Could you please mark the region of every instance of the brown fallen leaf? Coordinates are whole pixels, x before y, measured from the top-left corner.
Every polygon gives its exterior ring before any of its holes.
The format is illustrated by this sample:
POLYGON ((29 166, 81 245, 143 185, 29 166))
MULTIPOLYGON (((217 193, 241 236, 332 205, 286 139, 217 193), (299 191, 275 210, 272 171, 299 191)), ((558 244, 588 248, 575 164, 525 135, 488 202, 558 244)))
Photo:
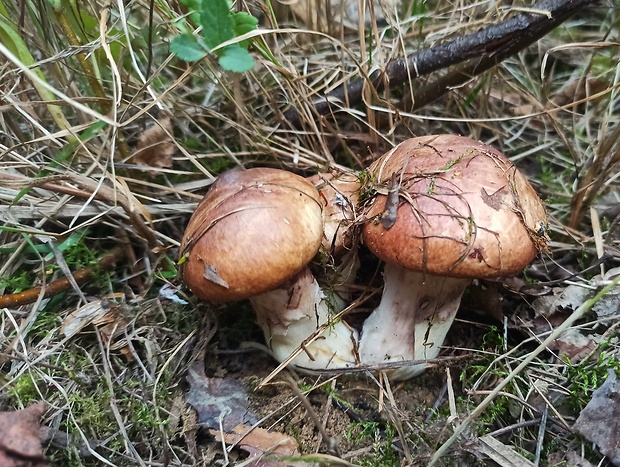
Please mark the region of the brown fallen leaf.
POLYGON ((168 116, 160 119, 156 122, 139 136, 136 151, 132 157, 133 162, 140 165, 145 165, 157 168, 167 168, 172 166, 174 149, 174 143, 171 137, 172 131, 171 119, 168 116))
POLYGON ((248 398, 244 387, 240 382, 231 378, 211 378, 206 376, 204 372, 204 362, 197 361, 190 365, 186 379, 191 387, 186 396, 186 400, 196 411, 199 424, 204 428, 220 429, 220 422, 224 432, 230 432, 239 424, 254 424, 258 418, 248 409, 248 398))
POLYGON ((474 453, 480 456, 484 459, 490 459, 503 467, 535 467, 535 464, 517 452, 514 448, 503 443, 490 435, 486 435, 478 439, 478 443, 473 450, 474 453))
POLYGON ((43 467, 49 465, 44 456, 39 435, 40 425, 40 419, 46 408, 42 401, 25 409, 11 412, 0 412, 0 467, 43 467))
POLYGON ((580 73, 579 74, 567 80, 566 82, 551 99, 552 103, 558 106, 564 106, 584 99, 595 94, 603 91, 609 87, 609 83, 599 77, 596 77, 590 74, 585 77, 580 73))
MULTIPOLYGON (((560 325, 577 309, 587 300, 595 294, 591 287, 587 288, 583 285, 572 284, 565 287, 553 287, 548 294, 537 298, 532 302, 532 307, 535 312, 535 316, 528 325, 530 332, 539 335, 554 329, 560 325)), ((593 351, 598 344, 596 335, 590 334, 585 334, 581 331, 576 329, 569 329, 561 334, 549 347, 559 355, 568 357, 572 363, 576 363, 593 351)), ((617 286, 595 303, 591 310, 602 320, 612 318, 620 314, 620 286, 617 286)), ((604 275, 594 276, 590 281, 590 286, 601 286, 608 283, 620 274, 620 268, 609 269, 604 275)))
POLYGON ((604 383, 595 391, 590 401, 580 414, 573 427, 581 435, 598 446, 601 453, 608 457, 613 464, 620 465, 620 384, 613 370, 609 370, 608 376, 604 383))
POLYGON ((133 357, 127 345, 126 340, 121 338, 125 335, 128 324, 122 314, 120 305, 110 300, 94 300, 81 307, 67 316, 64 321, 61 328, 66 337, 72 337, 81 332, 85 328, 92 325, 98 328, 101 334, 104 344, 111 343, 110 348, 113 350, 119 350, 128 360, 132 361, 133 357))
POLYGON ((249 462, 246 460, 243 464, 249 467, 283 467, 288 464, 277 460, 277 458, 270 458, 269 455, 290 456, 298 455, 298 444, 296 440, 280 432, 272 432, 262 428, 258 427, 253 428, 247 425, 238 425, 229 433, 225 433, 215 430, 208 430, 215 437, 217 441, 221 442, 223 437, 224 442, 229 445, 235 445, 250 454, 250 459, 254 459, 249 462))
POLYGON ((585 335, 577 329, 571 328, 562 333, 549 348, 556 351, 560 357, 566 357, 574 365, 590 354, 597 348, 597 342, 593 337, 585 335))

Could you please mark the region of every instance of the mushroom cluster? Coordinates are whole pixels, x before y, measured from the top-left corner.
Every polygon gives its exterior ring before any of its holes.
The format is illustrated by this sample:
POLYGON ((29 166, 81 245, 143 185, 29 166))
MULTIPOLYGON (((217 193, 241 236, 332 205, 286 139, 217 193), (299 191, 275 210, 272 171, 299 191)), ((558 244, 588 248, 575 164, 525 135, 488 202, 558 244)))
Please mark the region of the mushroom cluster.
POLYGON ((284 362, 295 352, 291 365, 305 372, 403 363, 390 374, 395 379, 405 379, 420 373, 437 355, 458 309, 464 290, 473 279, 512 275, 522 270, 547 245, 545 208, 526 178, 496 149, 471 139, 450 134, 408 139, 378 159, 366 170, 364 187, 356 174, 322 174, 306 179, 282 170, 260 168, 228 172, 219 177, 190 220, 181 247, 183 280, 199 298, 209 301, 250 300, 275 358, 284 362), (360 238, 369 251, 385 263, 383 295, 379 304, 358 330, 335 316, 352 302, 351 292, 359 265, 356 253, 360 238), (318 254, 328 258, 333 267, 329 290, 323 286, 324 277, 315 277, 308 265, 318 254), (360 191, 374 195, 360 200, 360 191))

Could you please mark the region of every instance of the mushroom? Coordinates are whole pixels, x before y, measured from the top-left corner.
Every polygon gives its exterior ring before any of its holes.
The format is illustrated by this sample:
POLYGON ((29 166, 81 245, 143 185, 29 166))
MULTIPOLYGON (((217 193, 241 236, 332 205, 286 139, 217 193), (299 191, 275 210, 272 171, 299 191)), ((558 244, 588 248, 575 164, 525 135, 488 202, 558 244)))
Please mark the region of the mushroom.
POLYGON ((203 300, 221 302, 249 299, 257 314, 257 320, 276 359, 283 361, 301 345, 304 351, 290 363, 307 371, 346 367, 355 364, 357 336, 342 322, 330 322, 330 304, 307 265, 319 250, 323 235, 322 207, 320 195, 312 184, 301 177, 285 171, 267 168, 254 168, 228 172, 220 176, 198 206, 188 225, 180 248, 184 280, 193 293, 203 300), (326 323, 330 324, 314 342, 306 344, 306 340, 326 323))
POLYGON ((353 248, 355 242, 350 228, 356 216, 356 206, 359 198, 360 182, 358 175, 351 172, 331 172, 315 174, 307 179, 316 187, 319 192, 324 204, 323 211, 324 230, 322 243, 324 248, 332 255, 336 257, 353 248))
MULTIPOLYGON (((383 294, 379 305, 365 321, 361 332, 359 353, 362 364, 375 365, 391 362, 435 359, 456 314, 463 292, 472 279, 510 275, 521 271, 541 250, 546 251, 546 214, 542 203, 526 179, 505 156, 492 147, 465 137, 452 135, 437 135, 409 139, 388 152, 369 167, 369 174, 378 189, 368 208, 367 221, 363 227, 363 240, 372 253, 385 262, 383 294)), ((403 365, 392 373, 394 379, 406 379, 422 372, 427 362, 403 365)))
POLYGON ((350 301, 350 289, 360 265, 357 255, 357 249, 359 230, 355 224, 357 204, 359 199, 360 181, 358 175, 352 172, 331 172, 317 174, 308 178, 315 186, 319 192, 323 202, 323 235, 321 253, 324 259, 326 271, 322 275, 329 283, 329 287, 340 300, 340 310, 350 301))

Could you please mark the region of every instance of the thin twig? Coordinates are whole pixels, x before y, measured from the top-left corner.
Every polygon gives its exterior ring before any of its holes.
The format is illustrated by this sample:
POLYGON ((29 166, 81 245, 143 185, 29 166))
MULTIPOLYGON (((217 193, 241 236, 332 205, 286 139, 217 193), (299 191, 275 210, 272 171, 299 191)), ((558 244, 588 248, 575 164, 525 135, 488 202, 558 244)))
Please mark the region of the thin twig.
POLYGON ((326 445, 329 454, 340 458, 341 457, 338 440, 328 434, 325 427, 321 421, 308 400, 292 377, 287 373, 283 373, 283 377, 292 390, 305 408, 307 413, 313 421, 317 429, 321 435, 326 445))
MULTIPOLYGON (((45 298, 51 297, 68 290, 72 287, 70 278, 64 277, 51 282, 43 287, 29 289, 21 292, 9 294, 0 295, 0 308, 13 307, 17 307, 36 302, 40 297, 45 298)), ((96 267, 86 267, 76 271, 72 274, 72 278, 78 285, 89 280, 97 269, 104 270, 111 269, 122 256, 124 250, 120 247, 115 247, 110 253, 106 255, 97 263, 96 267)))

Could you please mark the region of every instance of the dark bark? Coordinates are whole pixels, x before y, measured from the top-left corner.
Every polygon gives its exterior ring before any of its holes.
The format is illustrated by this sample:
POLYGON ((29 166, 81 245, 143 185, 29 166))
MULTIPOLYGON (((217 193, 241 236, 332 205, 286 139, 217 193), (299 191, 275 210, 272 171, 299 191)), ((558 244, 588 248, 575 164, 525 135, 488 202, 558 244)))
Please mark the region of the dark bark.
MULTIPOLYGON (((531 7, 540 13, 519 13, 505 20, 475 32, 428 48, 422 49, 403 58, 389 62, 384 71, 377 71, 366 80, 359 79, 342 86, 314 102, 314 112, 319 115, 327 115, 338 109, 329 103, 337 100, 341 105, 355 106, 361 103, 364 87, 370 84, 378 93, 385 89, 386 85, 393 86, 401 85, 416 78, 453 65, 462 64, 458 69, 432 83, 427 84, 421 91, 419 96, 414 96, 416 109, 434 100, 442 95, 451 87, 465 82, 472 77, 489 69, 543 37, 578 11, 595 3, 596 0, 542 0, 531 7)), ((292 127, 298 127, 302 124, 298 109, 292 108, 283 114, 292 127)))

